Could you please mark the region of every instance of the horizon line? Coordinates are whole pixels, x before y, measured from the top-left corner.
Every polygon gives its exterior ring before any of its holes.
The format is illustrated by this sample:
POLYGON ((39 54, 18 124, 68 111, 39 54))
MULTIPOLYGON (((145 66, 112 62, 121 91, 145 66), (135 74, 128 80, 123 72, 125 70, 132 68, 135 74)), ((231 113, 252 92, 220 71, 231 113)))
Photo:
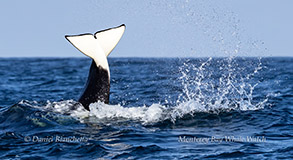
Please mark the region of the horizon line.
MULTIPOLYGON (((116 56, 111 56, 106 58, 222 58, 235 57, 243 58, 241 57, 250 58, 293 58, 293 56, 193 56, 195 57, 187 56, 175 56, 177 57, 169 56, 170 57, 166 56, 167 57, 159 56, 154 57, 150 56, 120 56, 122 57, 116 56)), ((57 58, 55 59, 61 58, 59 59, 66 58, 89 58, 91 57, 83 56, 28 56, 20 57, 22 56, 16 57, 17 56, 6 57, 2 57, 0 56, 1 59, 5 59, 20 58, 24 58, 22 59, 29 58, 37 58, 41 59, 52 58, 57 58)))

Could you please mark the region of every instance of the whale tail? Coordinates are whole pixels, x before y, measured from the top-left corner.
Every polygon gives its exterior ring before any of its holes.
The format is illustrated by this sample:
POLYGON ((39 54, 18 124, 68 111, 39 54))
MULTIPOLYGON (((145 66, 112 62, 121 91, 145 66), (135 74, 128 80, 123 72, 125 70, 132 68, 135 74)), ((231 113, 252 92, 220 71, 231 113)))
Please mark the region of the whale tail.
POLYGON ((121 38, 125 30, 125 25, 123 25, 116 27, 96 32, 95 34, 89 34, 91 33, 86 34, 72 35, 66 35, 65 38, 82 53, 93 59, 90 69, 87 82, 83 93, 78 101, 85 107, 85 109, 89 110, 89 104, 99 101, 106 103, 109 103, 110 81, 110 75, 108 62, 107 57, 115 47, 121 38))
POLYGON ((95 61, 97 65, 99 65, 105 68, 107 64, 104 62, 106 57, 108 56, 118 43, 122 36, 125 30, 125 26, 124 24, 120 25, 120 26, 99 31, 94 34, 86 33, 87 34, 71 35, 66 35, 65 38, 74 46, 81 52, 95 61))

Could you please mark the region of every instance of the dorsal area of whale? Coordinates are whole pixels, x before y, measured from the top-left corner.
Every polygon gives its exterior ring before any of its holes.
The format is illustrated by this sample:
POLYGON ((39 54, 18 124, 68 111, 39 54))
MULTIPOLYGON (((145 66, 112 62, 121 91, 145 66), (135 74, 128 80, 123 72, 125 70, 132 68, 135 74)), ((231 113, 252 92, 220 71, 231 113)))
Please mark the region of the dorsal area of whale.
POLYGON ((95 102, 100 101, 107 103, 109 103, 110 79, 110 74, 108 62, 107 57, 115 47, 118 43, 122 36, 125 30, 125 24, 120 25, 120 26, 104 30, 99 31, 94 34, 89 33, 76 35, 66 35, 65 38, 75 47, 81 52, 93 60, 90 69, 87 82, 83 93, 79 99, 79 101, 88 111, 90 104, 95 102))

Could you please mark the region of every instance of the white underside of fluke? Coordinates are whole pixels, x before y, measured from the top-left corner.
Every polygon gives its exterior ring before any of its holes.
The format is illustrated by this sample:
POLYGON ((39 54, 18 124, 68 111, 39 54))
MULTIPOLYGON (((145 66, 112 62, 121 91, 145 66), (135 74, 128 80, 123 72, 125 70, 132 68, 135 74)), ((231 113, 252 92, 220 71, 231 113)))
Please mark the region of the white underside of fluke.
POLYGON ((109 66, 107 61, 107 57, 115 47, 118 43, 122 36, 125 30, 125 24, 121 25, 121 26, 100 31, 96 32, 94 35, 92 34, 68 35, 64 37, 80 51, 84 54, 93 59, 98 67, 100 66, 105 69, 109 72, 109 66))

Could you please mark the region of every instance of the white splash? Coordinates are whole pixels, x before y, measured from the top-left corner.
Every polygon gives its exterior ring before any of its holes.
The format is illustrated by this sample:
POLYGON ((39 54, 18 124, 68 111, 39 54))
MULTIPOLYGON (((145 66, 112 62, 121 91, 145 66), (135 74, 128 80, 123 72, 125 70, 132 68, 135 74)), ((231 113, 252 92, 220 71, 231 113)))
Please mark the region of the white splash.
POLYGON ((254 99, 254 89, 258 86, 259 82, 255 80, 253 81, 254 76, 259 73, 262 68, 262 64, 259 58, 257 65, 251 73, 247 73, 247 68, 243 67, 244 68, 239 67, 235 60, 231 57, 223 60, 219 60, 212 62, 212 58, 211 58, 199 64, 191 63, 189 61, 185 62, 183 66, 180 69, 182 76, 179 78, 183 87, 183 92, 178 96, 177 104, 184 102, 194 101, 202 107, 208 108, 208 110, 244 110, 242 111, 250 110, 254 110, 263 109, 266 104, 268 100, 268 96, 263 100, 256 102, 254 99), (212 68, 211 65, 215 65, 212 68))
POLYGON ((97 102, 90 105, 90 112, 89 116, 94 116, 99 119, 113 119, 117 118, 131 120, 140 121, 144 123, 152 123, 160 121, 163 117, 166 111, 166 107, 158 104, 154 104, 148 107, 147 106, 137 107, 125 107, 118 105, 111 105, 105 104, 101 102, 97 102))
POLYGON ((67 115, 69 115, 80 120, 84 119, 84 118, 88 117, 89 113, 80 103, 76 102, 73 100, 65 100, 67 101, 53 102, 47 101, 47 102, 46 106, 42 107, 42 109, 48 110, 62 114, 67 115))

